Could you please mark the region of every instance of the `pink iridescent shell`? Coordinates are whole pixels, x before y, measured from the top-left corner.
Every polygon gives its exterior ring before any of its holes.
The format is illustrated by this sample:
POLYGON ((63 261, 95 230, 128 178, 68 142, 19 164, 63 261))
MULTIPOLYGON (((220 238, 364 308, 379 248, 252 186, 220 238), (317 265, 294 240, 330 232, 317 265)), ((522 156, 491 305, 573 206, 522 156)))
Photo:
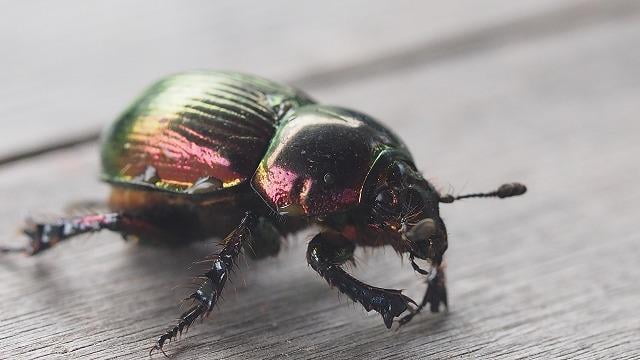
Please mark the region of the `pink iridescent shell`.
POLYGON ((235 186, 246 181, 253 175, 275 132, 276 121, 291 108, 312 102, 310 98, 297 90, 256 77, 234 73, 203 71, 179 74, 165 78, 148 89, 113 125, 105 135, 102 148, 103 178, 107 181, 118 184, 141 186, 178 193, 205 193, 235 186))
POLYGON ((410 161, 411 158, 403 143, 392 133, 370 117, 341 108, 319 105, 307 105, 292 111, 283 119, 266 154, 258 166, 251 185, 276 212, 283 214, 297 216, 311 216, 347 210, 359 204, 361 195, 367 175, 380 155, 391 150, 399 154, 410 161))

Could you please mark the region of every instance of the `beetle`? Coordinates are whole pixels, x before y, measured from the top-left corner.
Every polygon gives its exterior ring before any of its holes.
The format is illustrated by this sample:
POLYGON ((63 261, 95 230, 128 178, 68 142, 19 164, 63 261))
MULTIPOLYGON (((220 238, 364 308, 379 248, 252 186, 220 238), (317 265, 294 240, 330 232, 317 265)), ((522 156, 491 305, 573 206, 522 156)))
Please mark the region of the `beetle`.
POLYGON ((73 236, 105 229, 120 233, 124 238, 179 243, 215 237, 222 238, 220 251, 208 257, 212 266, 202 276, 202 282, 188 298, 193 303, 169 329, 159 336, 150 351, 164 351, 163 346, 201 317, 207 316, 219 300, 232 267, 244 248, 254 259, 277 255, 282 237, 315 224, 322 229, 308 244, 307 260, 311 268, 331 285, 367 310, 379 312, 387 329, 397 317, 401 327, 427 306, 434 313, 447 304, 443 258, 448 245, 446 227, 439 213, 439 204, 474 197, 509 197, 524 194, 527 187, 518 183, 506 184, 491 192, 456 196, 440 193, 419 172, 407 147, 392 131, 366 114, 344 108, 319 104, 302 91, 255 76, 225 71, 193 71, 168 76, 148 88, 105 132, 101 145, 102 179, 112 185, 107 211, 79 216, 64 217, 52 222, 30 222, 23 230, 30 240, 24 248, 0 248, 1 252, 21 252, 36 255, 73 236), (352 260, 356 246, 370 247, 391 246, 397 253, 408 256, 413 269, 426 277, 427 291, 419 304, 397 290, 377 287, 359 281, 343 269, 342 264, 352 260), (427 260, 428 268, 422 269, 415 259, 427 260))

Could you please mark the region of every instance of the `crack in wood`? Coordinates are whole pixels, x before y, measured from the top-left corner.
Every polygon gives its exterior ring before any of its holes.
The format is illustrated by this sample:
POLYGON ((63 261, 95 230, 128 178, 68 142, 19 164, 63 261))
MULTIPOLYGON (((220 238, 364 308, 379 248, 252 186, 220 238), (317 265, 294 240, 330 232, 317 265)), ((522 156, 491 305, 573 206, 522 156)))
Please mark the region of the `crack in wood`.
MULTIPOLYGON (((316 88, 327 88, 381 75, 388 75, 413 68, 440 63, 446 60, 450 60, 520 43, 525 40, 546 37, 622 19, 636 17, 640 12, 640 2, 633 0, 621 0, 604 2, 596 0, 577 4, 513 20, 500 24, 463 32, 415 46, 383 56, 330 69, 302 75, 285 82, 305 90, 316 88)), ((100 138, 101 129, 96 129, 76 136, 58 140, 0 157, 0 167, 49 153, 96 141, 100 138)))

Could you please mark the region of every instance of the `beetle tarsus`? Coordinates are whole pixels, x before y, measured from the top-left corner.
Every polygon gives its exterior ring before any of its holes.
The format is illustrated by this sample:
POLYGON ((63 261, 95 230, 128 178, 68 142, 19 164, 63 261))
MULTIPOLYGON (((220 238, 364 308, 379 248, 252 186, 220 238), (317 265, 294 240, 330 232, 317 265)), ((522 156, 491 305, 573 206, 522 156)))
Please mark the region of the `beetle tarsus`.
POLYGON ((121 222, 123 215, 119 213, 104 213, 65 218, 49 223, 37 222, 28 219, 26 225, 23 229, 23 233, 29 237, 29 245, 25 248, 28 255, 35 255, 50 248, 60 242, 75 236, 91 232, 96 232, 105 229, 116 230, 121 222))
POLYGON ((435 276, 427 281, 427 289, 422 301, 414 311, 404 316, 398 321, 399 326, 403 326, 412 320, 414 316, 421 312, 422 309, 428 305, 431 312, 435 313, 440 311, 440 303, 446 308, 448 307, 448 303, 446 287, 446 282, 444 270, 444 266, 441 265, 437 267, 435 276))
POLYGON ((168 357, 163 348, 166 342, 172 340, 182 334, 183 331, 187 332, 192 323, 199 317, 203 316, 207 311, 207 306, 201 303, 198 303, 182 314, 177 324, 169 329, 156 340, 156 344, 150 349, 149 353, 150 357, 154 351, 161 351, 165 357, 168 357))
POLYGON ((307 252, 307 260, 311 267, 323 277, 329 284, 348 296, 353 302, 358 302, 368 311, 374 310, 382 316, 386 327, 391 328, 394 318, 406 311, 413 311, 411 304, 417 305, 412 299, 402 294, 401 290, 378 288, 364 283, 351 276, 342 269, 340 265, 353 258, 354 245, 338 233, 324 232, 315 236, 309 244, 307 252))
POLYGON ((150 355, 155 351, 160 350, 164 353, 163 347, 167 341, 171 341, 188 329, 198 318, 203 318, 209 314, 217 303, 221 295, 229 275, 235 262, 241 251, 244 244, 248 241, 251 236, 251 230, 255 227, 256 219, 253 214, 247 212, 237 228, 227 236, 223 242, 223 249, 218 253, 208 258, 212 263, 210 269, 201 276, 203 280, 198 288, 186 299, 194 300, 194 305, 180 316, 178 322, 163 334, 157 338, 156 343, 150 350, 150 355))

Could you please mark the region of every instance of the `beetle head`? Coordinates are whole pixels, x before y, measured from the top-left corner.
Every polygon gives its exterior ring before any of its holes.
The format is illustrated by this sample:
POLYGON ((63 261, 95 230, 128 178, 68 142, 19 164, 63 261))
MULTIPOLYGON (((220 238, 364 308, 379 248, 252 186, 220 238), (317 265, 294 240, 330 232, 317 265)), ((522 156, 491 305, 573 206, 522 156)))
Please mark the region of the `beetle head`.
POLYGON ((447 248, 447 237, 445 225, 439 215, 439 195, 430 183, 421 176, 409 161, 391 158, 377 164, 367 181, 367 189, 363 204, 367 207, 369 225, 396 238, 400 238, 402 250, 409 252, 411 258, 427 259, 438 265, 442 260, 442 256, 447 248))

